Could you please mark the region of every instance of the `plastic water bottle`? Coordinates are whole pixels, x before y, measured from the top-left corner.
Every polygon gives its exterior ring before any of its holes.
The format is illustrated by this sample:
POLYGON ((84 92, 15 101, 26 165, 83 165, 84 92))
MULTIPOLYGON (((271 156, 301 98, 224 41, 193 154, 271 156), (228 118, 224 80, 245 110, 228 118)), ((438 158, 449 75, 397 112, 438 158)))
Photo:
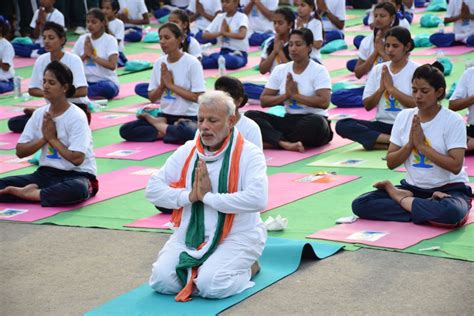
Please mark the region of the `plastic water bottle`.
POLYGON ((218 59, 218 68, 219 76, 224 76, 226 72, 226 70, 225 59, 223 55, 220 55, 218 59))
POLYGON ((444 57, 444 51, 442 50, 438 50, 436 53, 436 57, 437 61, 439 61, 443 59, 444 57))
POLYGON ((202 44, 201 47, 202 55, 204 56, 208 56, 210 55, 210 51, 212 44, 210 43, 205 43, 207 44, 202 44))
POLYGON ((464 60, 465 64, 465 70, 466 70, 471 67, 473 66, 472 60, 471 58, 467 58, 464 60))
POLYGON ((445 25, 443 22, 440 22, 438 25, 438 33, 444 33, 445 25))
POLYGON ((21 84, 22 78, 18 76, 15 76, 13 81, 14 83, 14 97, 15 99, 20 98, 22 97, 21 86, 21 84))

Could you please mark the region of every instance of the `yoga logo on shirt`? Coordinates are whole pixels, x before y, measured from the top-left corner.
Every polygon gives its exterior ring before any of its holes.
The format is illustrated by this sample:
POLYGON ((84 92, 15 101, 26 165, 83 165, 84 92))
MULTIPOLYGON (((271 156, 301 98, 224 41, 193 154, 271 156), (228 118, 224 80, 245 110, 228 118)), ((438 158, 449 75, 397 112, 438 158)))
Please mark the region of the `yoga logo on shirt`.
MULTIPOLYGON (((412 150, 413 156, 413 161, 412 166, 416 168, 421 168, 428 169, 433 168, 432 162, 423 154, 415 148, 412 150)), ((429 140, 425 138, 424 143, 431 148, 431 144, 429 140)))
POLYGON ((171 90, 170 89, 166 89, 166 93, 164 97, 162 98, 169 100, 176 100, 175 93, 171 90))
POLYGON ((46 158, 53 159, 61 159, 61 158, 58 153, 56 149, 51 146, 48 145, 48 149, 47 153, 46 158))
POLYGON ((255 17, 258 17, 259 16, 258 11, 255 5, 254 5, 252 9, 251 15, 255 17))
POLYGON ((392 95, 387 92, 386 90, 384 94, 386 102, 386 106, 385 111, 394 112, 402 111, 401 110, 400 106, 399 108, 399 103, 392 95))
MULTIPOLYGON (((95 67, 96 66, 95 62, 94 62, 92 57, 90 57, 89 59, 88 57, 88 61, 86 65, 87 66, 91 66, 95 67)), ((96 48, 93 48, 93 57, 97 57, 97 53, 96 48)))

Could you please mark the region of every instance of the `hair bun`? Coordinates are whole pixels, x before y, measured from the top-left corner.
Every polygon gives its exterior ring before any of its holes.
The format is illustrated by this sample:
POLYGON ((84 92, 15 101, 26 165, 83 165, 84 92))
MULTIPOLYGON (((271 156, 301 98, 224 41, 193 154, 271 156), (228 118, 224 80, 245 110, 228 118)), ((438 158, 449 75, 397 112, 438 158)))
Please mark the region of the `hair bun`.
POLYGON ((444 73, 444 69, 445 71, 443 64, 438 61, 435 61, 435 62, 431 64, 431 66, 441 71, 441 73, 445 74, 444 73))

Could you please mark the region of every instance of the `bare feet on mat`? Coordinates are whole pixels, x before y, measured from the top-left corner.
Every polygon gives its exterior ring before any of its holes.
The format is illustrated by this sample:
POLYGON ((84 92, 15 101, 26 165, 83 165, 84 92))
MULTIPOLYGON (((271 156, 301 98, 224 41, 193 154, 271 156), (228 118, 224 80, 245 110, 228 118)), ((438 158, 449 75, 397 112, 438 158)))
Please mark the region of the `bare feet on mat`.
POLYGON ((255 261, 253 265, 252 263, 251 270, 251 278, 252 278, 257 274, 260 272, 260 266, 258 262, 259 261, 255 261))
POLYGON ((381 181, 374 184, 373 186, 378 189, 385 190, 392 199, 398 203, 400 203, 401 200, 406 197, 413 197, 413 193, 407 190, 396 188, 390 181, 386 180, 385 181, 381 181))
POLYGON ((280 147, 286 150, 291 151, 297 151, 303 153, 305 152, 305 149, 301 141, 296 142, 280 141, 279 143, 280 147))
POLYGON ((9 186, 1 190, 0 189, 0 194, 9 194, 25 200, 36 201, 40 201, 40 190, 37 184, 30 184, 24 187, 19 187, 9 186))

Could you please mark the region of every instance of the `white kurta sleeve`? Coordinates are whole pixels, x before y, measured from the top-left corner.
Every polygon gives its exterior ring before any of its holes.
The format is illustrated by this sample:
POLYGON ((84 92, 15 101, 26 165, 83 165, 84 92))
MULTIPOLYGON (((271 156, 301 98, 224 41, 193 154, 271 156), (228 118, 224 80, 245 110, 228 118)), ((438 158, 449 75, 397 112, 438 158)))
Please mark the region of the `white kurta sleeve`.
POLYGON ((212 193, 210 192, 205 195, 203 200, 204 204, 209 206, 224 213, 237 213, 260 212, 266 208, 268 199, 268 178, 266 172, 266 162, 262 151, 254 145, 246 142, 240 161, 240 191, 233 193, 212 193))
MULTIPOLYGON (((170 184, 179 180, 180 174, 185 161, 190 150, 190 146, 188 144, 179 148, 173 155, 169 157, 164 166, 150 178, 145 191, 145 197, 152 203, 157 206, 173 209, 182 207, 190 204, 189 195, 191 191, 185 188, 172 188, 170 184)), ((192 169, 192 161, 190 167, 192 169)))

